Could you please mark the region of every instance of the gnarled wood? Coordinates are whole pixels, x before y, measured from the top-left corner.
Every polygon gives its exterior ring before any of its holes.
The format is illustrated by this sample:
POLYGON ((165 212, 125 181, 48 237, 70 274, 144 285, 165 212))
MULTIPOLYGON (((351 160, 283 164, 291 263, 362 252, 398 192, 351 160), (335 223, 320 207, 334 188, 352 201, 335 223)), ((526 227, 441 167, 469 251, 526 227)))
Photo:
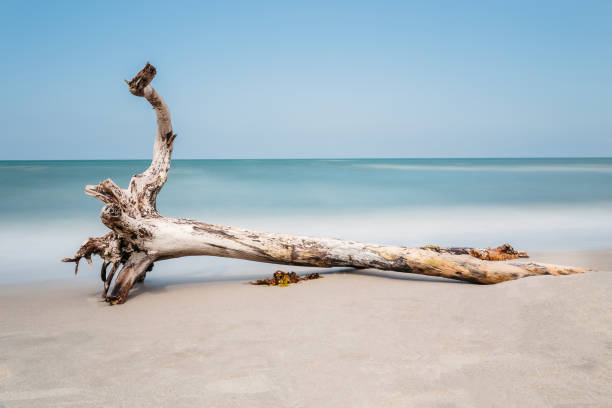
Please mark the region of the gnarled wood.
POLYGON ((141 251, 132 253, 132 254, 125 263, 117 278, 111 295, 105 298, 112 304, 119 303, 124 303, 130 290, 135 282, 144 275, 149 267, 153 264, 154 258, 146 253, 141 251))
POLYGON ((134 283, 143 279, 156 261, 188 256, 203 255, 236 258, 268 263, 305 266, 372 268, 442 277, 484 284, 491 284, 536 275, 563 275, 585 272, 579 268, 522 262, 515 259, 528 256, 523 252, 517 252, 508 244, 492 249, 423 247, 419 248, 374 245, 332 238, 317 238, 253 231, 205 223, 193 220, 161 217, 156 208, 156 198, 167 179, 175 135, 172 129, 170 113, 166 103, 150 84, 156 74, 156 68, 148 63, 131 81, 126 81, 132 94, 147 99, 156 112, 157 126, 152 163, 146 171, 133 177, 128 189, 122 189, 109 179, 86 187, 85 192, 105 203, 100 215, 102 222, 112 231, 102 237, 88 239, 72 258, 64 258, 63 262, 76 262, 75 274, 81 257, 91 262, 91 255, 97 255, 104 259, 100 277, 104 282, 103 297, 112 304, 124 302, 134 283), (112 280, 120 265, 122 265, 111 294, 107 295, 112 280), (112 267, 108 275, 105 270, 112 263, 112 267))

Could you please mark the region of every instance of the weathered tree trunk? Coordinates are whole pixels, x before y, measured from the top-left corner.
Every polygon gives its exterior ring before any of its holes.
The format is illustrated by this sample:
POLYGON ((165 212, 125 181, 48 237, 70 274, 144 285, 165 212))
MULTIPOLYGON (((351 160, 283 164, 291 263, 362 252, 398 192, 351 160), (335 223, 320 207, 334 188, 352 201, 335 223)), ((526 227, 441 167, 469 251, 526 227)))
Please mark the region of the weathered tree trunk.
POLYGON ((442 277, 484 284, 491 284, 533 275, 564 275, 584 272, 583 269, 514 261, 494 262, 527 256, 515 251, 508 245, 486 250, 463 248, 442 248, 431 246, 416 248, 373 245, 331 238, 316 238, 250 231, 231 227, 214 225, 192 220, 167 218, 160 215, 156 208, 156 197, 166 181, 171 162, 171 156, 175 135, 172 130, 170 113, 164 101, 150 84, 157 70, 149 63, 130 81, 126 81, 132 94, 146 98, 156 111, 157 125, 152 163, 146 171, 133 177, 127 189, 122 189, 109 179, 85 188, 85 193, 106 203, 101 212, 102 222, 112 231, 102 237, 88 239, 72 258, 64 258, 63 262, 76 262, 75 274, 81 258, 86 258, 90 264, 94 254, 104 259, 100 277, 104 282, 104 298, 112 304, 124 303, 131 288, 136 281, 143 279, 156 261, 186 256, 203 255, 226 257, 278 264, 324 267, 339 267, 372 268, 442 277), (116 278, 112 292, 108 294, 111 282, 120 265, 124 265, 116 278), (107 268, 111 263, 111 269, 107 275, 107 268))

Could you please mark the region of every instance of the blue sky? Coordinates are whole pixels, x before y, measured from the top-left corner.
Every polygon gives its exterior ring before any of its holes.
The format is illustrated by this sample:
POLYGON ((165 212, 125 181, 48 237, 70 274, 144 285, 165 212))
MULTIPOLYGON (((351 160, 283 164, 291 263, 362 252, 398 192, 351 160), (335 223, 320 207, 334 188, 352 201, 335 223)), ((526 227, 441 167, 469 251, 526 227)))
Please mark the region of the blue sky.
POLYGON ((214 2, 32 2, 3 0, 0 6, 0 30, 2 98, 0 116, 4 129, 0 159, 125 159, 150 157, 154 130, 153 112, 144 100, 131 96, 122 80, 133 76, 148 60, 159 68, 154 84, 171 108, 177 138, 175 158, 416 157, 483 157, 612 156, 612 1, 490 1, 486 2, 430 1, 214 2))

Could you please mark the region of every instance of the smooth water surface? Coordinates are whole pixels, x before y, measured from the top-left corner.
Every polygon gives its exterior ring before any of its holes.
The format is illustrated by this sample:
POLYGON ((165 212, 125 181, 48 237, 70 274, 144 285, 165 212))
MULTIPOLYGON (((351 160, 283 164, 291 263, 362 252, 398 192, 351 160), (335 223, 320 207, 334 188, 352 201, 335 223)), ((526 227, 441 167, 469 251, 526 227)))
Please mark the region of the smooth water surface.
MULTIPOLYGON (((175 160, 167 182, 158 199, 158 209, 166 216, 194 218, 213 223, 230 223, 249 228, 313 235, 330 235, 350 239, 406 245, 425 244, 491 246, 508 241, 524 249, 579 248, 612 247, 612 158, 571 159, 375 159, 307 160, 175 160)), ((149 161, 0 161, 0 239, 3 245, 0 254, 0 282, 53 278, 71 268, 56 263, 58 259, 71 254, 87 236, 106 232, 97 215, 103 204, 83 193, 84 186, 110 178, 124 188, 132 175, 144 171, 149 161)))

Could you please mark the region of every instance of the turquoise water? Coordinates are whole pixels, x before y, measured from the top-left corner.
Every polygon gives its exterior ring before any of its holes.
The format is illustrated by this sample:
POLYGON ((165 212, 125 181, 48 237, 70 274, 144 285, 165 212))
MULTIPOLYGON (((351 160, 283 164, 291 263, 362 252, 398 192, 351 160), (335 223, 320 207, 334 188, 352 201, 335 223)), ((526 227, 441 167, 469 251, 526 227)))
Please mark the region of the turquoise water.
MULTIPOLYGON (((158 198, 158 209, 166 216, 197 218, 207 222, 236 223, 244 227, 319 235, 333 235, 345 238, 410 245, 427 243, 487 246, 507 241, 535 249, 612 247, 612 158, 592 159, 366 159, 326 160, 175 160, 166 185, 158 198)), ((72 252, 86 236, 105 232, 97 217, 102 203, 83 194, 83 187, 109 177, 124 188, 133 174, 144 171, 149 161, 0 161, 0 240, 4 243, 0 262, 0 281, 31 280, 51 278, 66 271, 56 261, 72 252), (52 258, 54 263, 50 273, 31 272, 52 258), (44 241, 48 243, 38 257, 31 248, 44 241)))
MULTIPOLYGON (((415 208, 430 206, 445 207, 507 205, 519 206, 548 205, 612 204, 612 159, 395 159, 391 160, 175 160, 167 183, 158 200, 159 211, 167 215, 189 217, 195 214, 222 215, 236 213, 258 215, 302 213, 310 214, 415 208)), ((83 187, 109 177, 125 188, 133 174, 143 171, 148 165, 148 161, 0 161, 0 220, 8 220, 25 216, 29 219, 66 217, 75 218, 91 218, 100 209, 99 202, 83 195, 83 187)))

